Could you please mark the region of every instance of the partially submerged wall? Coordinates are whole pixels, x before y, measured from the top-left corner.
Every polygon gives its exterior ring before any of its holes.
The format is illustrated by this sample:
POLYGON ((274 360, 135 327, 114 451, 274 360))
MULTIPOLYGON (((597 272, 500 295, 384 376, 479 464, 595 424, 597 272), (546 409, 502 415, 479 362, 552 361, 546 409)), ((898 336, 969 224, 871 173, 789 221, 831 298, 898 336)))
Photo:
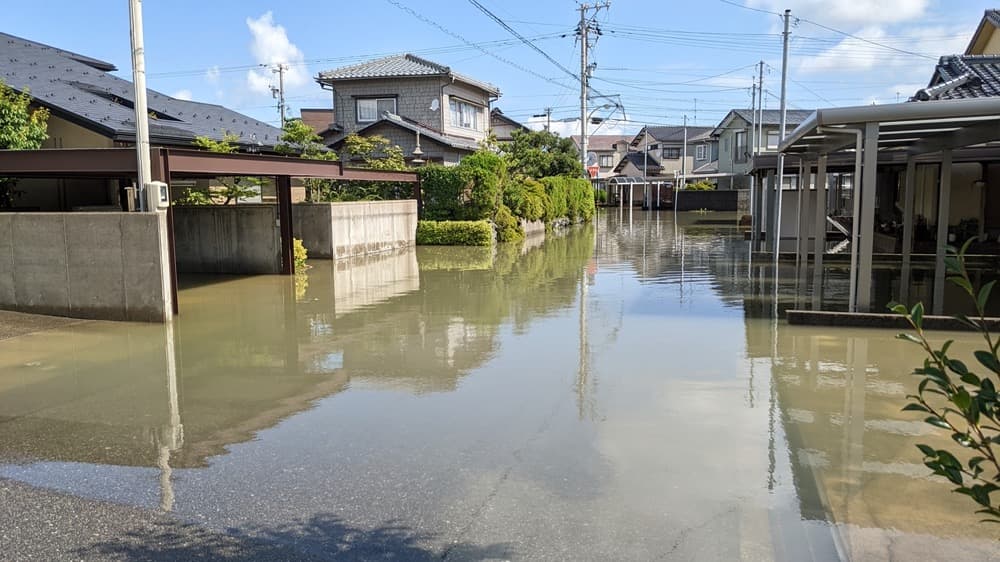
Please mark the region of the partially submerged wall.
POLYGON ((165 213, 106 213, 0 213, 0 308, 17 311, 79 318, 163 322, 172 314, 171 308, 165 213))
POLYGON ((339 259, 385 252, 414 245, 417 221, 417 205, 415 200, 396 200, 392 201, 372 201, 302 204, 293 206, 293 229, 296 238, 301 239, 311 258, 339 259))
POLYGON ((727 212, 734 212, 738 210, 738 197, 739 191, 733 190, 713 190, 709 191, 689 190, 683 190, 675 196, 675 206, 678 211, 689 211, 705 209, 710 211, 727 212))
POLYGON ((183 206, 174 207, 175 249, 178 273, 280 274, 282 262, 277 205, 229 205, 183 206))

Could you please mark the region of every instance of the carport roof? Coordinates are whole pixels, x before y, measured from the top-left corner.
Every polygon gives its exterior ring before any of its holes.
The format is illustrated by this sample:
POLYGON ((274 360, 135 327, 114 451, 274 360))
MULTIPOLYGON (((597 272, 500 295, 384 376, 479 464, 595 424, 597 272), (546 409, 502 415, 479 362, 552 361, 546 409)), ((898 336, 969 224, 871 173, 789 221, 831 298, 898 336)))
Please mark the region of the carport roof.
POLYGON ((828 154, 855 148, 853 133, 867 123, 879 123, 878 145, 880 150, 900 151, 913 155, 986 144, 1000 140, 1000 97, 974 99, 951 100, 835 108, 816 110, 780 143, 779 151, 789 154, 828 154))

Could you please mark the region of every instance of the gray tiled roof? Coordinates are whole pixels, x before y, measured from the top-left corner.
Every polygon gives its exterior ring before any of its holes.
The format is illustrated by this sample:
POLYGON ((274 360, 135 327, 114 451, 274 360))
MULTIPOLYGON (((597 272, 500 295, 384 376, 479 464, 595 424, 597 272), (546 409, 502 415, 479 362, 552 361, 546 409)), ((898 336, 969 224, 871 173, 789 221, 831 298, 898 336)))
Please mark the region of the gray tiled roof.
POLYGON ((1000 96, 1000 55, 953 55, 941 57, 928 86, 916 92, 910 101, 962 99, 1000 96))
MULTIPOLYGON (((50 109, 53 114, 119 141, 134 141, 135 125, 132 82, 108 73, 116 68, 109 63, 0 32, 0 79, 16 90, 28 89, 37 103, 50 109)), ((218 105, 176 99, 149 89, 147 103, 149 110, 158 116, 149 122, 151 142, 162 145, 187 145, 198 135, 220 140, 226 131, 241 136, 241 142, 250 143, 253 135, 265 147, 273 147, 281 135, 280 129, 218 105)))
MULTIPOLYGON (((420 132, 421 136, 453 148, 473 152, 479 148, 479 144, 475 140, 450 136, 429 127, 389 112, 384 112, 379 120, 367 125, 354 133, 365 137, 366 132, 383 124, 387 124, 409 130, 414 133, 420 132)), ((332 147, 339 145, 349 134, 344 133, 330 140, 328 144, 332 147)))
POLYGON ((655 157, 650 154, 648 155, 643 152, 627 152, 617 164, 613 170, 617 173, 621 173, 625 168, 627 163, 631 163, 634 167, 641 171, 646 167, 651 175, 658 175, 661 169, 661 164, 655 157))
MULTIPOLYGON (((650 136, 658 142, 672 142, 683 143, 685 127, 681 126, 651 126, 646 129, 650 136)), ((712 131, 714 127, 707 127, 687 126, 687 135, 689 142, 698 136, 712 131)))
POLYGON ((494 85, 473 79, 454 72, 449 67, 409 54, 402 54, 385 57, 378 59, 325 71, 319 73, 317 80, 322 83, 330 83, 340 81, 379 78, 396 78, 438 76, 449 76, 466 83, 480 88, 495 95, 499 95, 499 89, 494 85))
MULTIPOLYGON (((587 135, 588 151, 613 151, 616 144, 627 145, 631 137, 619 135, 587 135)), ((578 150, 580 146, 580 135, 570 135, 578 150)))

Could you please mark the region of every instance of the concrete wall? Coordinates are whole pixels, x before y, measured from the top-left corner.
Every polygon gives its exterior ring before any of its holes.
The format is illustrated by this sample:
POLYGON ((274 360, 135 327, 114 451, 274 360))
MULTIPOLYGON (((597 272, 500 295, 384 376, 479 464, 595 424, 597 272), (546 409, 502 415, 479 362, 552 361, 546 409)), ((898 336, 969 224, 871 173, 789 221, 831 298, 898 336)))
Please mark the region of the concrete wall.
POLYGON ((228 205, 224 206, 179 206, 174 208, 175 246, 178 273, 190 273, 275 274, 281 272, 281 252, 277 205, 228 205))
POLYGON ((397 200, 393 201, 373 201, 305 204, 293 205, 293 230, 297 238, 301 239, 311 258, 337 259, 374 254, 415 245, 415 236, 417 220, 417 206, 415 200, 397 200))
POLYGON ((25 312, 81 318, 163 322, 172 314, 167 252, 166 221, 164 213, 0 213, 0 308, 25 312))

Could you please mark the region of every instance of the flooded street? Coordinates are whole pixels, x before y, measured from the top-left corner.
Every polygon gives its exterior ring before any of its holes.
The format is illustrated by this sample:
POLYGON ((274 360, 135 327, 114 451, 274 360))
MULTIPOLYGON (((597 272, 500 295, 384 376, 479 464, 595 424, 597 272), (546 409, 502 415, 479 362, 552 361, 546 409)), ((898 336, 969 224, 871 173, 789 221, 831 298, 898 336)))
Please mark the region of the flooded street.
MULTIPOLYGON (((917 384, 910 371, 923 360, 915 346, 894 339, 895 331, 793 327, 772 316, 797 302, 794 268, 781 270, 776 307, 773 267, 749 263, 749 246, 730 214, 613 211, 599 213, 593 224, 524 248, 420 248, 364 260, 313 261, 307 277, 182 277, 180 315, 171 326, 84 321, 0 341, 0 443, 1 537, 20 545, 47 537, 19 517, 33 509, 29 494, 55 492, 90 506, 111 505, 172 516, 123 542, 111 537, 64 538, 66 557, 120 559, 224 557, 237 550, 248 559, 290 556, 371 560, 391 551, 399 559, 676 560, 979 560, 1000 557, 994 529, 977 523, 972 502, 929 476, 915 443, 949 446, 950 438, 900 409, 917 384)), ((829 271, 824 298, 846 300, 846 274, 829 271)), ((959 351, 970 354, 977 339, 951 334, 959 351)))

